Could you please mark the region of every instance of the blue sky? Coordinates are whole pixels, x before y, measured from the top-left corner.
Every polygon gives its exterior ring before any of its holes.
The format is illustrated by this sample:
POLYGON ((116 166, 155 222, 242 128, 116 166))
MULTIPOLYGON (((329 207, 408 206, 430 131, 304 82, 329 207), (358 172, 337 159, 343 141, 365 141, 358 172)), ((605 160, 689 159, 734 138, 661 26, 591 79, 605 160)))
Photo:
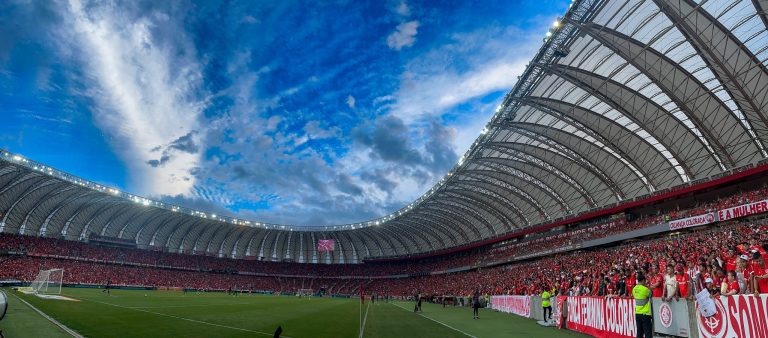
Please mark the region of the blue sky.
POLYGON ((0 103, 2 118, 0 147, 82 177, 138 194, 190 207, 267 222, 314 225, 351 223, 378 217, 397 210, 425 192, 457 163, 536 51, 551 23, 568 8, 569 1, 254 1, 224 2, 152 1, 94 2, 75 0, 29 2, 12 0, 0 3, 0 103))

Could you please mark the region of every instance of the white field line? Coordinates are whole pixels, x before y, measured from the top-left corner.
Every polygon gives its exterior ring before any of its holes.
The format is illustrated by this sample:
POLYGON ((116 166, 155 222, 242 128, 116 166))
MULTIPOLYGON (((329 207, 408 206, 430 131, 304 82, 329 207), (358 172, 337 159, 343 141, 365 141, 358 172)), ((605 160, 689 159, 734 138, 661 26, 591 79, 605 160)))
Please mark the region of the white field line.
POLYGON ((85 338, 77 332, 69 328, 51 317, 16 295, 12 293, 11 294, 15 297, 40 315, 73 337, 80 338, 85 338))
MULTIPOLYGON (((89 299, 83 299, 94 302, 116 307, 128 309, 136 311, 148 313, 152 314, 191 322, 229 329, 254 333, 268 336, 272 336, 275 334, 265 332, 247 329, 214 323, 192 319, 183 317, 166 314, 142 309, 123 306, 105 302, 89 299)), ((293 338, 291 337, 282 335, 281 337, 286 338, 293 338)))
POLYGON ((366 324, 367 318, 369 311, 371 303, 369 302, 366 308, 365 316, 364 317, 361 327, 359 338, 362 338, 364 334, 364 329, 366 324))
MULTIPOLYGON (((473 338, 477 338, 477 337, 463 331, 444 323, 432 318, 426 316, 420 313, 415 313, 418 315, 435 322, 451 329, 461 333, 469 337, 473 338)), ((407 311, 411 312, 407 309, 393 302, 389 303, 400 308, 406 311, 407 311)))

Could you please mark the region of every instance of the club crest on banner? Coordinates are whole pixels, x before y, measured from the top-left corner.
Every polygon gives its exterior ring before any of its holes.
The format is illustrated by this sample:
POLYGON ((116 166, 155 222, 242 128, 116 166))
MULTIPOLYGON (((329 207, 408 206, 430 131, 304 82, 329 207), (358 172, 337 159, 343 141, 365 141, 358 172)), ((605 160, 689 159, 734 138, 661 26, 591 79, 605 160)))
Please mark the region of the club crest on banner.
POLYGON ((659 315, 660 321, 663 326, 668 328, 671 326, 672 322, 672 312, 670 307, 666 302, 661 304, 661 306, 659 310, 659 315))
POLYGON ((709 338, 722 337, 728 330, 728 322, 724 317, 725 313, 725 309, 720 298, 719 297, 713 300, 718 311, 712 316, 708 317, 704 317, 700 311, 697 311, 700 334, 704 337, 709 338))

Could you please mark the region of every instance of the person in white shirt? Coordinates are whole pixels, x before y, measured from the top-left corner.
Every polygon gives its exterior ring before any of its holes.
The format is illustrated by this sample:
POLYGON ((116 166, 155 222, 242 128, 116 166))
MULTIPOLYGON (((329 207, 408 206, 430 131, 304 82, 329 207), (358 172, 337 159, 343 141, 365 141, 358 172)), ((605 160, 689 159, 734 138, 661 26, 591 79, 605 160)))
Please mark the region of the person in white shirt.
POLYGON ((666 266, 666 272, 664 275, 664 289, 662 297, 662 301, 670 301, 673 297, 677 300, 679 300, 678 291, 678 283, 675 277, 674 269, 671 263, 666 266))

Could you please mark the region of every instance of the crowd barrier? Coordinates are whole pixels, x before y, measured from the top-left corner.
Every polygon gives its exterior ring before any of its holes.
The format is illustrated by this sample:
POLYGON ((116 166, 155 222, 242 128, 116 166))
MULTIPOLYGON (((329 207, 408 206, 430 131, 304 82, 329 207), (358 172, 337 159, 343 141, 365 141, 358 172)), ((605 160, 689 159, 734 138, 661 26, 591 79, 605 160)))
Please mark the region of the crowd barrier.
POLYGON ((491 308, 500 312, 509 313, 528 318, 530 318, 532 309, 530 296, 503 295, 491 296, 491 308))
POLYGON ((727 297, 721 297, 715 301, 717 312, 714 316, 708 317, 704 317, 696 311, 696 319, 697 327, 701 337, 711 338, 732 337, 740 338, 749 337, 768 337, 768 295, 763 294, 759 296, 749 295, 739 295, 727 297))
MULTIPOLYGON (((739 295, 715 298, 714 303, 718 313, 709 317, 704 317, 698 310, 698 302, 683 299, 665 302, 658 298, 652 298, 652 309, 655 333, 669 336, 691 338, 759 338, 768 337, 768 295, 739 295)), ((586 296, 575 297, 561 296, 552 299, 553 315, 558 327, 583 333, 596 337, 615 338, 636 337, 636 330, 634 300, 630 298, 613 298, 586 296)), ((498 295, 491 297, 491 309, 543 321, 543 310, 541 306, 541 298, 537 296, 498 295)))
POLYGON ((624 337, 629 338, 636 337, 636 330, 634 304, 634 300, 629 298, 617 298, 595 297, 586 296, 584 297, 567 297, 566 304, 566 326, 568 329, 580 332, 596 337, 624 337))

